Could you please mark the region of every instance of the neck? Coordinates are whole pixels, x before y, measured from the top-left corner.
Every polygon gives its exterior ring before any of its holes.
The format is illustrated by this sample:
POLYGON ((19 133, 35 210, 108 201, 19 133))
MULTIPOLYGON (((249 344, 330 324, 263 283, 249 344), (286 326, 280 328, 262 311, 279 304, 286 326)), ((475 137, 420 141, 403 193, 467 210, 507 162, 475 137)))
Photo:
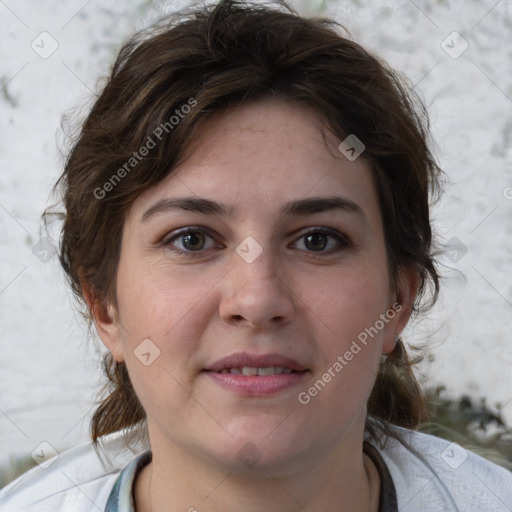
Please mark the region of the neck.
POLYGON ((346 451, 339 447, 327 457, 317 460, 312 459, 295 465, 295 470, 286 472, 252 468, 244 471, 213 466, 209 467, 191 457, 189 453, 181 453, 181 449, 172 449, 163 456, 162 451, 153 452, 153 461, 144 468, 135 483, 135 503, 137 512, 222 511, 228 512, 235 511, 259 512, 263 510, 278 510, 284 512, 297 512, 305 510, 326 511, 345 511, 362 510, 370 512, 378 512, 380 485, 378 471, 368 457, 362 453, 362 441, 357 450, 346 451), (197 469, 199 465, 204 469, 200 475, 197 469))

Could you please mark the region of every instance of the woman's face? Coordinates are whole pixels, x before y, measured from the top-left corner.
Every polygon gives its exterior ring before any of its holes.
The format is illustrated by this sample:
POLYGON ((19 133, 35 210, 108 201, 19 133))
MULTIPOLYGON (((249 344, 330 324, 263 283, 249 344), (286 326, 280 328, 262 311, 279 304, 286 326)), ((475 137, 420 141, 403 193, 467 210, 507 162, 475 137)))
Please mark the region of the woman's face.
POLYGON ((382 220, 370 169, 362 157, 350 162, 337 148, 340 141, 329 135, 324 141, 318 117, 304 106, 277 100, 263 100, 218 115, 201 130, 193 155, 156 186, 138 197, 125 220, 117 279, 118 310, 110 309, 115 321, 98 325, 99 333, 118 361, 125 361, 135 390, 146 412, 152 447, 169 454, 181 450, 202 460, 229 466, 291 467, 295 462, 324 457, 350 440, 361 440, 366 412, 366 402, 374 382, 382 352, 390 352, 409 315, 409 305, 397 306, 396 301, 410 302, 415 290, 411 276, 403 296, 396 296, 388 274, 382 220))

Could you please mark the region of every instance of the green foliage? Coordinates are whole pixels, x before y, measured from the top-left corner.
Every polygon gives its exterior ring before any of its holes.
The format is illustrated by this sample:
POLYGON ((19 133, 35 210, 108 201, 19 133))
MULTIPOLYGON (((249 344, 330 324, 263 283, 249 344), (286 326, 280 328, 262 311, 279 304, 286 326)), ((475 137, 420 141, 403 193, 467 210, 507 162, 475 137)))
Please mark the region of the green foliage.
POLYGON ((475 403, 469 396, 464 395, 457 399, 443 396, 445 390, 444 386, 439 386, 426 390, 427 399, 429 404, 429 411, 430 421, 421 427, 420 431, 440 437, 459 444, 463 447, 474 452, 487 459, 512 471, 512 429, 507 426, 502 417, 498 403, 495 412, 486 405, 486 400, 482 399, 479 403, 475 403))
POLYGON ((8 463, 4 467, 0 467, 0 488, 2 488, 12 481, 17 478, 36 465, 35 460, 30 456, 26 456, 22 457, 11 457, 8 463))

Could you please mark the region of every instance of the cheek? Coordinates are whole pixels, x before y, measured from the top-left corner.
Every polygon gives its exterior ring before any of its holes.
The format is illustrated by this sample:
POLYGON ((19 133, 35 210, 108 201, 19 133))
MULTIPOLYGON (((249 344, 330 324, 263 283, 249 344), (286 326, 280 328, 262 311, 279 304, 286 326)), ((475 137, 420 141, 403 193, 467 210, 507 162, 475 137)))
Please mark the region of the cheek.
POLYGON ((340 424, 356 416, 358 411, 364 408, 374 383, 378 370, 382 352, 382 344, 388 327, 379 319, 386 312, 388 292, 387 287, 382 283, 387 283, 386 279, 377 279, 378 275, 369 272, 364 275, 347 274, 342 284, 337 287, 335 283, 324 283, 330 293, 313 298, 310 304, 315 308, 307 313, 311 322, 317 326, 315 338, 321 355, 316 370, 316 378, 309 389, 300 390, 305 393, 302 397, 304 401, 310 400, 309 406, 320 423, 327 425, 334 423, 340 424))
POLYGON ((389 285, 385 268, 378 269, 376 264, 374 270, 370 266, 359 268, 353 266, 345 268, 335 275, 329 274, 320 277, 316 276, 305 280, 302 295, 304 301, 321 321, 325 324, 326 328, 331 331, 331 335, 355 336, 364 329, 373 325, 388 305, 389 285), (315 294, 310 292, 316 290, 315 294))
POLYGON ((207 320, 205 308, 206 300, 198 304, 200 298, 206 294, 201 283, 187 281, 183 276, 173 275, 154 265, 149 264, 136 268, 132 267, 130 273, 120 273, 119 302, 119 311, 122 324, 121 333, 123 352, 129 374, 138 397, 149 417, 157 417, 163 414, 169 427, 186 413, 186 405, 190 397, 193 373, 191 367, 193 356, 197 351, 201 333, 207 320))
POLYGON ((212 286, 207 279, 190 276, 185 272, 174 269, 162 262, 154 263, 142 259, 137 264, 121 266, 118 279, 118 291, 120 319, 130 332, 136 337, 148 337, 158 344, 168 344, 167 339, 175 337, 181 339, 184 331, 198 327, 206 301, 201 300, 212 286), (180 337, 173 334, 180 332, 180 337))
POLYGON ((202 336, 215 311, 212 289, 215 283, 204 274, 198 277, 182 271, 178 272, 161 263, 155 264, 147 262, 137 267, 133 266, 126 272, 127 267, 120 266, 119 281, 119 309, 122 326, 121 332, 123 353, 132 382, 139 398, 149 416, 156 416, 164 403, 169 413, 168 421, 172 423, 176 411, 185 407, 190 395, 197 366, 195 356, 199 350, 202 336))
POLYGON ((340 404, 340 409, 333 410, 333 414, 346 414, 347 408, 354 410, 364 405, 370 392, 378 370, 384 338, 389 327, 380 320, 381 316, 388 309, 389 283, 386 264, 378 264, 379 259, 367 264, 355 265, 340 270, 335 279, 311 280, 303 290, 308 290, 315 280, 318 292, 308 299, 310 309, 307 314, 316 327, 316 338, 321 356, 321 365, 317 368, 318 376, 324 383, 328 381, 317 404, 340 404))

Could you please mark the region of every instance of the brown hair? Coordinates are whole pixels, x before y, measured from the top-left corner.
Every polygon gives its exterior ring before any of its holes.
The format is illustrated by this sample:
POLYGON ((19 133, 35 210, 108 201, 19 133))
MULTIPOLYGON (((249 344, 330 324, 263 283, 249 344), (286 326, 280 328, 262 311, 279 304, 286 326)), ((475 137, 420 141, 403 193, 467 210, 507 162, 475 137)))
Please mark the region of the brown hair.
MULTIPOLYGON (((274 6, 225 0, 215 5, 177 14, 138 34, 122 47, 105 86, 96 100, 67 159, 60 182, 67 214, 62 235, 60 260, 76 296, 84 305, 83 285, 88 285, 99 308, 109 301, 116 305, 115 279, 126 210, 141 193, 160 182, 183 159, 195 130, 218 111, 272 94, 310 106, 340 139, 354 133, 366 146, 363 156, 370 164, 376 184, 384 226, 390 275, 396 284, 401 267, 415 266, 421 280, 414 310, 418 312, 436 301, 440 280, 434 262, 428 200, 439 193, 441 173, 428 147, 428 121, 425 109, 412 90, 408 89, 391 69, 354 42, 340 35, 335 21, 302 18, 281 1, 274 6), (133 156, 151 140, 154 144, 146 157, 133 156), (432 290, 430 304, 422 300, 430 283, 432 290)), ((390 432, 389 424, 415 428, 425 417, 425 402, 400 339, 392 353, 384 357, 368 404, 368 417, 377 419, 377 430, 390 432)), ((104 360, 109 392, 93 416, 91 427, 94 443, 102 436, 137 424, 144 431, 145 413, 133 389, 124 363, 118 364, 109 353, 104 360)))

